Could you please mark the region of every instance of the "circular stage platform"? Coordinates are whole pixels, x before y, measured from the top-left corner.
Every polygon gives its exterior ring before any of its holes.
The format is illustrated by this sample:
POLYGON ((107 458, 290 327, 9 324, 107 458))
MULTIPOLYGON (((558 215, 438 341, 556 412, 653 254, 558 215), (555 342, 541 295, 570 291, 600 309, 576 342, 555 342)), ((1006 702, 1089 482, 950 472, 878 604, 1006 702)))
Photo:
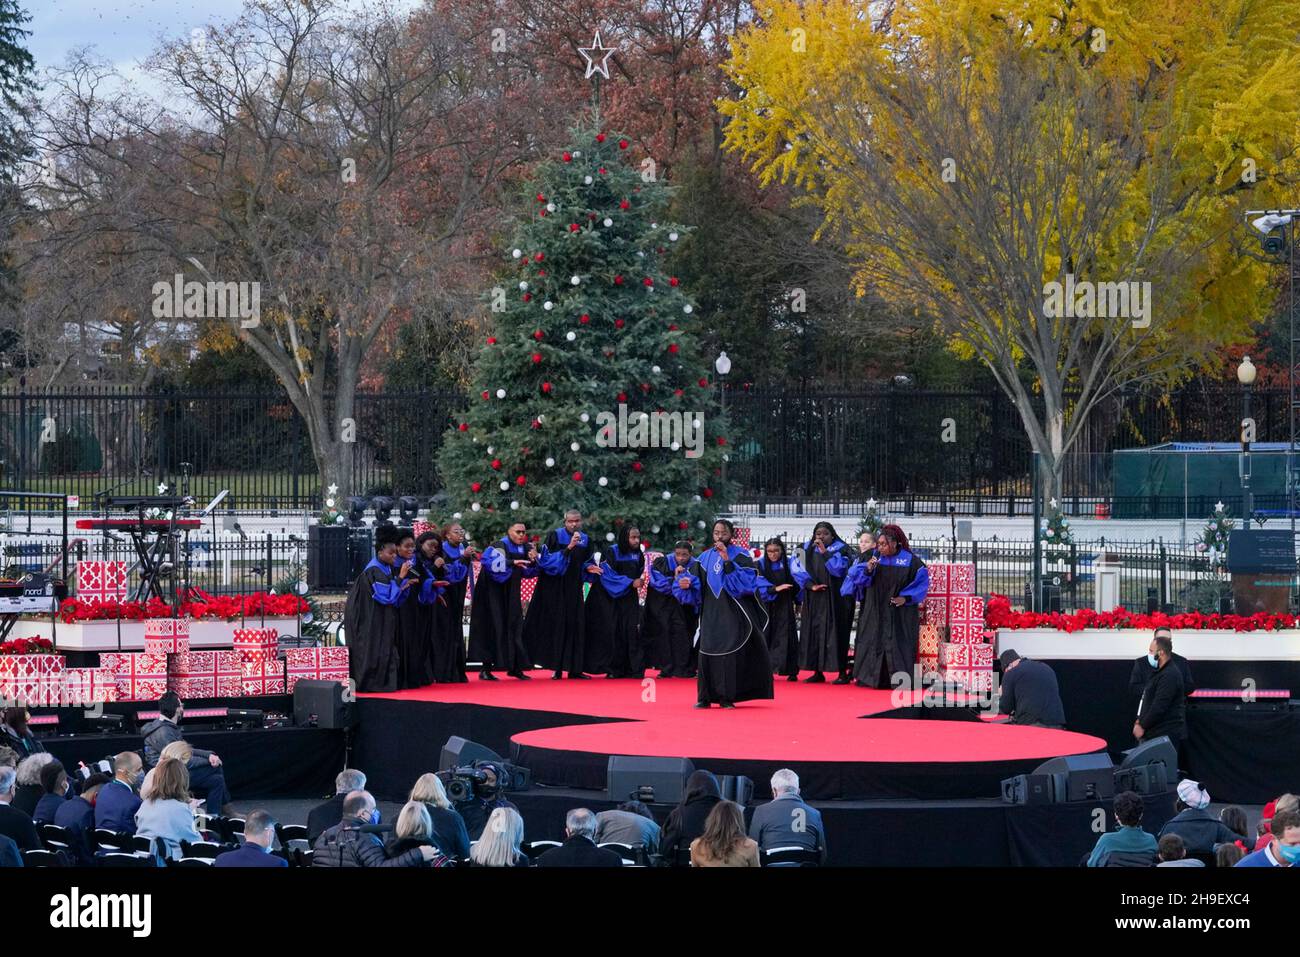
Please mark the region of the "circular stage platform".
POLYGON ((533 672, 533 680, 485 682, 472 675, 467 684, 441 685, 383 695, 363 695, 363 712, 403 728, 403 737, 431 735, 439 744, 454 733, 490 746, 532 771, 534 783, 559 787, 603 789, 610 755, 685 758, 718 774, 742 774, 753 779, 761 792, 771 771, 788 766, 800 774, 804 796, 814 800, 906 798, 937 799, 997 797, 1002 778, 1029 771, 1049 758, 1103 750, 1107 742, 1087 734, 982 722, 972 708, 916 707, 909 699, 896 708, 891 691, 777 680, 774 700, 743 702, 734 709, 694 709, 696 683, 688 679, 631 679, 551 680, 549 673, 533 672))

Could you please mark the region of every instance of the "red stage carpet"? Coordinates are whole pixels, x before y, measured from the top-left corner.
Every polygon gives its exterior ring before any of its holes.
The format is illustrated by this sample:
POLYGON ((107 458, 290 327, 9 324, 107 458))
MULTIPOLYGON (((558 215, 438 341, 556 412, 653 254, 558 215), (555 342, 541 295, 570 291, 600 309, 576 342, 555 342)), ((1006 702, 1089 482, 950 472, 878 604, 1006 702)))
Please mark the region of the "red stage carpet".
MULTIPOLYGON (((691 757, 695 761, 814 762, 861 764, 926 764, 936 766, 1047 759, 1056 756, 1093 752, 1106 747, 1102 738, 1071 732, 979 722, 862 717, 892 710, 891 692, 828 684, 810 685, 777 679, 775 700, 742 702, 733 710, 694 710, 696 682, 684 679, 647 680, 594 678, 588 681, 552 681, 548 672, 533 672, 534 680, 523 682, 506 677, 487 683, 472 675, 468 684, 433 686, 390 694, 361 696, 399 701, 428 702, 627 719, 611 723, 558 726, 512 734, 511 741, 528 749, 577 753, 691 757)), ((927 710, 926 717, 942 716, 942 709, 927 710)))

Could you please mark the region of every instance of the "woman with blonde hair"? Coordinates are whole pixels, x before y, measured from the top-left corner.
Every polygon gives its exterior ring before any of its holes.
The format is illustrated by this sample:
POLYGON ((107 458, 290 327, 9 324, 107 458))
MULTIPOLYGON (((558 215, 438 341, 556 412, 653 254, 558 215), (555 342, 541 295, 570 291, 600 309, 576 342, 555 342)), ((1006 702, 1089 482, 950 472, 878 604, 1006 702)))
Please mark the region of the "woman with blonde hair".
POLYGON ((724 800, 717 803, 706 819, 704 834, 690 843, 691 865, 697 867, 760 867, 758 843, 746 836, 742 809, 735 802, 724 800))
POLYGON ((469 851, 470 866, 491 867, 514 867, 529 866, 528 858, 521 850, 524 834, 524 821, 513 807, 497 807, 491 814, 481 836, 469 851))
POLYGON ((416 782, 409 796, 410 801, 422 803, 427 809, 433 827, 433 841, 446 855, 461 860, 468 858, 470 851, 470 841, 466 825, 461 815, 456 811, 448 798, 442 781, 437 774, 430 772, 422 775, 416 782))
MULTIPOLYGON (((390 859, 401 856, 407 852, 422 846, 437 847, 428 811, 425 805, 412 799, 404 806, 399 814, 395 827, 395 838, 385 849, 387 855, 390 859)), ((429 867, 438 867, 447 866, 451 861, 442 853, 430 860, 426 859, 418 866, 429 867)))
POLYGON ((163 757, 152 773, 148 796, 144 799, 135 816, 137 836, 162 840, 166 857, 181 858, 180 841, 198 842, 203 839, 195 824, 191 801, 189 773, 184 763, 176 758, 163 757))

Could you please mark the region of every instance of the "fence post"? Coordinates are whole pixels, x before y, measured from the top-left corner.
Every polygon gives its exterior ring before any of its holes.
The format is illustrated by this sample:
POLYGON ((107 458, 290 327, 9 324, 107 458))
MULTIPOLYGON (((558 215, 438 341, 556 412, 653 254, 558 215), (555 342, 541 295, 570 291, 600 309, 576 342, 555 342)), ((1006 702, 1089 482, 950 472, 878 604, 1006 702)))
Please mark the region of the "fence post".
POLYGON ((273 549, 272 532, 266 532, 266 587, 265 591, 269 593, 271 590, 273 582, 273 570, 272 566, 273 554, 273 549))
POLYGON ((1039 452, 1031 452, 1031 482, 1032 532, 1033 536, 1032 551, 1031 589, 1033 603, 1032 611, 1040 611, 1042 606, 1041 586, 1042 576, 1041 567, 1042 545, 1039 527, 1041 516, 1039 452))
POLYGON ((971 560, 974 570, 974 592, 979 595, 979 564, 978 541, 972 538, 971 545, 971 560))
POLYGON ((1160 577, 1160 609, 1163 613, 1164 608, 1169 602, 1170 598, 1169 593, 1169 589, 1167 555, 1165 544, 1162 537, 1159 543, 1160 577))
POLYGON ((19 381, 19 414, 17 434, 18 440, 18 470, 16 488, 21 491, 26 489, 27 451, 28 424, 27 419, 27 403, 26 380, 24 375, 19 381))

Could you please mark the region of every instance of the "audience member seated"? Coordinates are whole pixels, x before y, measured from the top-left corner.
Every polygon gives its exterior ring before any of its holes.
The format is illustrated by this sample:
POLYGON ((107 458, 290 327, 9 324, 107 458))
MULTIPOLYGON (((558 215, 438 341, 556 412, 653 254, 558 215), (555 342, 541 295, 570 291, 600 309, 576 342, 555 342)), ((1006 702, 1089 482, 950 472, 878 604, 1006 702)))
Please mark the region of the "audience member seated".
POLYGON ((336 793, 331 799, 315 807, 309 812, 307 822, 308 841, 313 846, 322 833, 327 829, 341 823, 343 815, 343 804, 348 794, 354 791, 364 791, 366 784, 366 777, 363 772, 353 769, 345 769, 336 776, 335 783, 336 793))
POLYGON ((524 837, 524 821, 516 809, 505 807, 494 809, 479 840, 472 845, 469 852, 470 866, 483 867, 526 867, 531 865, 527 855, 522 852, 521 847, 524 837))
POLYGON ((14 749, 21 759, 36 753, 44 752, 45 748, 35 737, 29 727, 30 714, 24 707, 11 707, 3 711, 3 720, 0 724, 0 733, 4 744, 14 749))
POLYGON ((13 805, 30 816, 35 812, 37 804, 44 793, 41 783, 41 770, 56 759, 46 751, 23 758, 17 766, 17 789, 13 805))
POLYGON ((238 849, 220 853, 213 862, 214 867, 288 867, 288 861, 272 852, 275 839, 276 819, 266 810, 254 810, 246 818, 243 833, 244 842, 238 849))
POLYGON ((1215 862, 1217 868, 1234 867, 1246 854, 1244 843, 1221 844, 1215 852, 1215 862))
POLYGON ((432 848, 440 852, 436 858, 423 862, 423 867, 443 867, 452 863, 452 859, 443 852, 437 845, 428 809, 423 803, 412 800, 402 807, 396 822, 394 840, 387 845, 386 852, 389 857, 397 857, 413 849, 424 847, 432 848))
POLYGON ((20 850, 36 850, 42 847, 35 825, 30 815, 12 805, 16 789, 16 773, 14 769, 0 766, 0 834, 13 840, 20 850))
POLYGON ((618 809, 599 812, 596 816, 597 823, 595 840, 597 844, 616 843, 632 846, 639 844, 644 845, 647 854, 657 854, 660 845, 661 829, 644 802, 629 800, 619 805, 618 809))
POLYGON ((16 769, 20 760, 18 753, 12 748, 6 745, 0 745, 0 767, 8 767, 16 769))
POLYGON ((717 779, 711 772, 701 769, 693 772, 687 779, 681 802, 670 813, 664 825, 661 843, 661 854, 671 863, 675 863, 679 850, 689 848, 691 841, 703 834, 706 821, 714 806, 722 800, 717 779))
POLYGON ((1207 809, 1211 801, 1209 793, 1197 782, 1185 779, 1177 785, 1176 815, 1166 822, 1159 835, 1176 834, 1181 838, 1187 851, 1191 853, 1212 854, 1217 845, 1246 839, 1245 833, 1237 833, 1231 830, 1207 809))
POLYGON ((704 833, 690 843, 691 867, 760 867, 758 842, 746 836, 742 808, 735 802, 724 800, 716 804, 706 820, 704 833))
POLYGON ((70 848, 80 865, 88 866, 94 863, 93 833, 95 828, 95 804, 103 786, 113 779, 106 773, 93 773, 84 781, 80 794, 66 801, 57 809, 52 823, 67 830, 70 838, 70 848))
POLYGON ((113 763, 114 777, 101 788, 95 803, 95 827, 119 833, 135 834, 135 815, 142 802, 139 792, 144 780, 143 763, 138 753, 127 750, 116 755, 113 763))
POLYGON ((595 843, 596 825, 595 815, 587 808, 578 808, 569 811, 566 817, 566 840, 561 846, 553 848, 540 855, 536 862, 538 867, 622 867, 622 858, 620 854, 612 850, 597 847, 595 843))
POLYGON ((45 765, 41 770, 40 779, 43 793, 32 815, 35 824, 53 824, 56 813, 69 797, 71 788, 67 774, 62 764, 56 760, 45 765))
POLYGON ((821 860, 825 861, 828 850, 820 811, 801 800, 799 777, 791 769, 781 769, 774 773, 770 781, 773 800, 755 809, 748 831, 749 837, 754 839, 762 851, 780 847, 798 847, 820 852, 821 860))
POLYGON ((476 762, 475 768, 484 774, 486 780, 474 783, 473 794, 467 801, 454 803, 454 809, 461 815, 471 841, 478 840, 492 812, 498 808, 509 808, 518 810, 504 795, 506 775, 505 770, 490 762, 476 762))
POLYGON ((188 770, 181 760, 166 758, 155 768, 148 792, 136 813, 136 835, 153 840, 162 838, 165 856, 176 859, 183 856, 180 846, 181 841, 198 842, 203 839, 195 824, 188 770))
POLYGON ((1158 841, 1158 867, 1205 867, 1204 862, 1198 859, 1187 857, 1186 848, 1182 838, 1177 833, 1163 834, 1158 841))
POLYGON ((1239 840, 1244 842, 1250 840, 1251 831, 1246 813, 1243 808, 1235 805, 1227 805, 1220 811, 1219 819, 1229 830, 1239 837, 1234 838, 1234 842, 1239 840))
POLYGON ((19 846, 9 837, 0 834, 0 868, 11 867, 23 867, 24 864, 19 846))
POLYGON ((1110 854, 1147 855, 1151 858, 1150 863, 1154 864, 1157 850, 1157 842, 1155 837, 1141 828, 1140 824, 1144 810, 1143 798, 1131 791, 1125 791, 1116 795, 1113 803, 1114 813, 1118 826, 1117 830, 1103 834, 1099 837, 1087 863, 1088 867, 1105 867, 1110 854))
POLYGON ((380 835, 366 828, 378 825, 380 818, 373 796, 363 790, 349 792, 344 801, 342 822, 325 830, 314 845, 313 867, 417 867, 444 857, 436 849, 427 845, 413 848, 405 853, 390 858, 386 853, 380 835))
POLYGON ((470 847, 470 840, 464 819, 452 806, 441 780, 435 773, 428 772, 422 775, 416 782, 409 796, 409 800, 421 803, 428 812, 433 830, 433 842, 446 855, 457 860, 468 858, 470 847))
POLYGON ((1290 867, 1300 861, 1300 812, 1293 808, 1279 808, 1274 814, 1271 823, 1269 841, 1262 849, 1243 856, 1234 866, 1238 867, 1290 867))
MULTIPOLYGON (((213 752, 192 747, 192 756, 187 762, 192 790, 206 800, 206 806, 210 814, 235 815, 235 810, 230 804, 230 797, 221 766, 221 759, 213 752)), ((160 717, 140 728, 144 743, 145 764, 156 766, 167 745, 184 739, 179 724, 184 714, 183 702, 175 692, 167 691, 158 701, 160 717)))

